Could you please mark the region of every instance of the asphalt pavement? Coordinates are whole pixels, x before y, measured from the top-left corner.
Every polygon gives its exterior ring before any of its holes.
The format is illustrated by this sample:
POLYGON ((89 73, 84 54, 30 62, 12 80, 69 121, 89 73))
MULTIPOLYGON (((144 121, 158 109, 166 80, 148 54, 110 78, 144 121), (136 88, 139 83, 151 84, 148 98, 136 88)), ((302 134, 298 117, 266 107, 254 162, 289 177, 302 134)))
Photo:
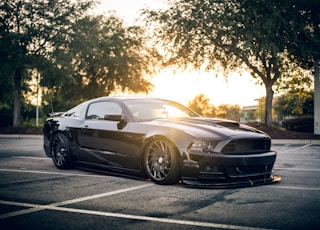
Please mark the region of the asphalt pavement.
POLYGON ((51 159, 46 157, 43 151, 41 135, 0 135, 0 230, 23 229, 41 230, 45 229, 66 230, 73 230, 127 229, 131 230, 152 229, 188 230, 193 229, 250 229, 320 229, 320 140, 273 140, 273 147, 278 153, 274 170, 274 174, 283 178, 280 182, 268 185, 231 189, 203 189, 189 188, 181 184, 169 186, 161 186, 148 181, 86 171, 81 169, 60 170, 55 167, 51 159))

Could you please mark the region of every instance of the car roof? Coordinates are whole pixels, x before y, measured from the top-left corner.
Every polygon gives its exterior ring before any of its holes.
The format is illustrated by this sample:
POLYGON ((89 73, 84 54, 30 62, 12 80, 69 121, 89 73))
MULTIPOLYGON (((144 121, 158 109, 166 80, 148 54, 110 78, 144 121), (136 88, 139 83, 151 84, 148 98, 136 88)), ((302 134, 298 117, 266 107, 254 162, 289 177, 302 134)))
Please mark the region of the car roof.
POLYGON ((105 96, 92 99, 84 102, 85 103, 89 103, 97 101, 106 100, 115 100, 119 101, 136 100, 155 100, 166 101, 170 101, 170 100, 159 98, 152 97, 148 96, 132 95, 126 95, 124 96, 105 96))

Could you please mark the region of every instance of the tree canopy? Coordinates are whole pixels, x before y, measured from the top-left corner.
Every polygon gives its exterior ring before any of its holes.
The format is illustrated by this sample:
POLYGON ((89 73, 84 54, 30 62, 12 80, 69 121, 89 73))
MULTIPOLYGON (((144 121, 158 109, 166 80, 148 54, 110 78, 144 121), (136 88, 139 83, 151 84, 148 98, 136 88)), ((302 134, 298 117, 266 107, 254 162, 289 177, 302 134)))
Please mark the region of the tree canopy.
POLYGON ((12 101, 13 111, 13 126, 21 126, 21 109, 24 93, 29 88, 27 83, 32 77, 40 78, 40 83, 44 93, 43 99, 47 106, 54 103, 58 109, 66 109, 81 101, 99 96, 108 95, 113 92, 119 91, 124 92, 147 92, 152 89, 152 85, 146 76, 154 71, 159 57, 155 49, 148 47, 145 34, 141 27, 134 26, 130 27, 125 27, 122 21, 114 15, 107 17, 90 15, 86 13, 95 4, 93 0, 75 1, 67 0, 5 0, 0 2, 0 57, 1 65, 0 69, 1 81, 5 86, 0 94, 1 102, 12 101))
POLYGON ((160 57, 155 49, 147 46, 147 38, 142 28, 135 26, 125 27, 122 21, 113 14, 108 17, 96 16, 88 16, 75 23, 74 28, 75 33, 70 41, 68 57, 65 57, 65 63, 67 63, 71 71, 68 77, 69 81, 62 82, 53 89, 47 91, 47 99, 57 102, 69 97, 70 103, 64 104, 64 109, 71 106, 84 100, 101 96, 106 96, 118 92, 148 93, 153 87, 148 76, 155 72, 158 61, 160 57))
POLYGON ((319 0, 310 0, 306 1, 294 0, 286 1, 282 4, 286 5, 287 10, 286 11, 285 18, 287 25, 287 30, 285 40, 287 42, 286 46, 290 55, 291 60, 296 62, 305 69, 314 69, 314 65, 315 61, 320 60, 320 52, 319 48, 320 44, 320 4, 319 0))
POLYGON ((205 95, 204 94, 200 94, 196 96, 192 99, 192 100, 188 102, 188 107, 199 114, 200 115, 206 117, 216 117, 220 118, 233 120, 240 121, 241 111, 241 109, 239 105, 234 105, 222 104, 217 107, 216 107, 210 103, 210 99, 205 95))
POLYGON ((312 116, 314 112, 313 107, 313 92, 298 92, 294 93, 290 93, 284 94, 276 98, 274 105, 275 112, 280 115, 285 117, 287 116, 291 116, 295 117, 298 116, 312 116))
POLYGON ((48 68, 48 65, 56 70, 59 70, 59 60, 55 59, 54 55, 62 47, 64 47, 69 35, 73 22, 80 18, 87 9, 92 5, 92 1, 84 1, 72 3, 64 0, 36 0, 32 1, 18 0, 3 0, 0 4, 0 13, 1 17, 0 26, 0 38, 1 62, 3 67, 6 71, 0 74, 5 75, 8 82, 12 82, 14 95, 13 96, 14 105, 13 122, 13 126, 20 126, 21 122, 21 106, 23 83, 31 77, 26 70, 36 68, 40 72, 48 68))
POLYGON ((205 117, 213 117, 215 114, 215 108, 214 106, 210 104, 210 99, 206 96, 204 94, 200 94, 195 97, 190 101, 188 103, 188 107, 200 115, 201 115, 205 117))
MULTIPOLYGON (((288 20, 288 12, 292 7, 288 1, 269 0, 271 1, 251 0, 176 0, 170 2, 170 8, 160 11, 145 10, 145 14, 149 25, 153 28, 156 35, 156 42, 163 47, 166 56, 165 65, 177 65, 182 68, 205 69, 209 70, 221 67, 226 74, 230 71, 235 71, 240 68, 245 68, 255 78, 264 84, 266 89, 266 111, 265 122, 266 126, 272 126, 272 103, 274 91, 272 86, 283 78, 292 77, 291 65, 287 65, 291 54, 288 50, 288 45, 293 41, 288 39, 293 32, 290 23, 296 23, 288 20)), ((295 17, 300 18, 300 14, 294 14, 295 17)))

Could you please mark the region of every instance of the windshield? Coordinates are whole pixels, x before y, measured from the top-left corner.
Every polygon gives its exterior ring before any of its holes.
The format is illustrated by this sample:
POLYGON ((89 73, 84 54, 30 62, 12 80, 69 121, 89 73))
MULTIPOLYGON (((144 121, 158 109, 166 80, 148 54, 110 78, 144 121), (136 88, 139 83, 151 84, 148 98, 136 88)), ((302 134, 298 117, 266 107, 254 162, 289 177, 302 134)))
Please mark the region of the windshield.
POLYGON ((135 118, 139 121, 143 121, 156 119, 163 118, 180 118, 195 117, 200 116, 186 107, 178 103, 169 101, 161 100, 153 100, 132 100, 124 101, 128 108, 135 118))

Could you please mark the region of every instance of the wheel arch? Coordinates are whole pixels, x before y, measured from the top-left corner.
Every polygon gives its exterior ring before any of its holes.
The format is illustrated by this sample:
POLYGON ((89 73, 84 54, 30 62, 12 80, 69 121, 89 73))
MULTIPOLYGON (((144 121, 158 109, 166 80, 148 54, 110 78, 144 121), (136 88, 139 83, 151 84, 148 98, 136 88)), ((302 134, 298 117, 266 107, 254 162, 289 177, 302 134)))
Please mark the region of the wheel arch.
POLYGON ((180 152, 178 147, 174 141, 174 140, 171 139, 167 136, 161 134, 158 134, 150 136, 145 139, 144 144, 141 151, 141 154, 145 154, 144 153, 147 147, 152 141, 161 139, 169 141, 172 145, 173 146, 176 153, 180 158, 182 155, 182 153, 180 152))
POLYGON ((143 146, 141 151, 140 166, 142 175, 144 178, 148 178, 144 165, 144 155, 149 144, 150 144, 154 141, 159 140, 164 140, 169 142, 174 149, 175 154, 178 160, 179 168, 180 166, 180 173, 182 169, 182 162, 183 154, 179 149, 173 140, 164 135, 158 134, 155 135, 153 135, 146 138, 143 146))
POLYGON ((47 129, 47 130, 43 132, 44 148, 45 152, 47 156, 52 158, 51 147, 52 149, 52 140, 56 135, 60 133, 66 136, 70 142, 71 144, 73 140, 74 139, 72 139, 70 131, 69 131, 66 129, 52 128, 54 129, 47 129))

